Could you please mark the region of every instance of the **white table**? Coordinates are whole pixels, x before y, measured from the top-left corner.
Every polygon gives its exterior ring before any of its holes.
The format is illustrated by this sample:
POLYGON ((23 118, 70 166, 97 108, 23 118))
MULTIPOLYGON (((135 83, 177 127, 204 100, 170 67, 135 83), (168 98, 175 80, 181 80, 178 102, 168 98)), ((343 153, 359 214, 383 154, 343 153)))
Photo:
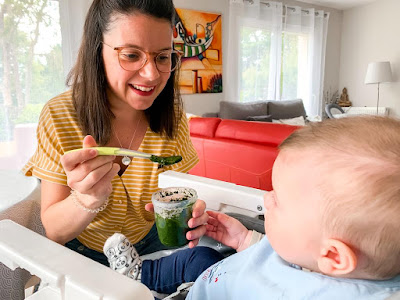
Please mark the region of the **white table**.
POLYGON ((37 178, 24 176, 21 172, 17 171, 9 170, 0 170, 0 211, 4 210, 16 203, 24 199, 39 185, 39 181, 37 178))
POLYGON ((16 203, 24 199, 37 187, 39 183, 38 179, 31 177, 26 177, 20 172, 16 170, 0 170, 0 211, 4 210, 16 203))

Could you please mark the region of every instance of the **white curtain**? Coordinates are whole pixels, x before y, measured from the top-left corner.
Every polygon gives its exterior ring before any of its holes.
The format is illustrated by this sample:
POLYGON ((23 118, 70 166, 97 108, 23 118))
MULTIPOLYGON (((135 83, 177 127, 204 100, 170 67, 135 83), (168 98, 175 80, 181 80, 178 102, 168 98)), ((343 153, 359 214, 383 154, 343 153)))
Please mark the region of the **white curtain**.
POLYGON ((327 13, 322 10, 306 9, 296 6, 285 6, 284 31, 307 34, 308 38, 308 60, 306 65, 307 83, 307 87, 299 94, 303 99, 306 111, 309 116, 322 116, 323 102, 323 88, 325 61, 326 44, 328 27, 329 13, 327 13))
POLYGON ((81 41, 86 14, 93 0, 59 0, 60 8, 60 19, 62 39, 62 45, 63 63, 65 78, 73 66, 74 66, 81 42, 81 41))
MULTIPOLYGON (((299 68, 306 75, 306 79, 300 77, 299 82, 308 82, 305 86, 298 83, 297 97, 302 98, 308 115, 311 116, 322 115, 323 88, 326 42, 329 14, 321 10, 306 9, 295 6, 287 6, 275 1, 245 0, 230 0, 229 25, 229 47, 228 51, 227 78, 229 85, 233 87, 227 90, 227 101, 239 101, 240 97, 242 80, 241 68, 242 58, 240 40, 241 29, 245 26, 269 30, 271 32, 269 48, 269 76, 267 81, 264 95, 252 95, 254 99, 281 100, 282 74, 282 34, 286 32, 305 34, 307 38, 306 46, 307 52, 307 61, 299 61, 299 68)), ((258 84, 261 79, 256 76, 254 85, 258 84)))
MULTIPOLYGON (((267 81, 268 89, 267 95, 260 95, 258 96, 270 99, 275 99, 279 98, 279 81, 281 64, 282 30, 282 3, 278 2, 268 1, 260 2, 260 0, 245 1, 241 0, 231 0, 230 4, 229 21, 229 46, 228 55, 227 77, 229 84, 236 88, 227 89, 228 101, 238 101, 239 97, 241 76, 240 71, 240 31, 243 26, 265 29, 271 31, 271 42, 269 52, 270 59, 269 74, 270 80, 267 81)), ((263 56, 262 52, 255 56, 263 56)))

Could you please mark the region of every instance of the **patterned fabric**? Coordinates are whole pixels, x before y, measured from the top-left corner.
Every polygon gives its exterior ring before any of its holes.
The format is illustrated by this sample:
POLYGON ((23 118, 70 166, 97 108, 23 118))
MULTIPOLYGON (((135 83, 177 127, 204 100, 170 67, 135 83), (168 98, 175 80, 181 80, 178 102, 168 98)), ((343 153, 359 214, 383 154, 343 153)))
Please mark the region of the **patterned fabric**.
POLYGON ((111 269, 115 270, 117 272, 140 282, 140 275, 142 263, 138 253, 133 245, 129 241, 125 236, 119 233, 115 233, 114 235, 107 239, 106 243, 104 244, 103 251, 107 258, 111 269))
MULTIPOLYGON (((179 125, 177 137, 173 140, 169 140, 152 131, 148 128, 138 151, 150 153, 162 156, 180 155, 184 158, 179 163, 161 168, 156 164, 147 159, 133 158, 131 163, 124 172, 122 176, 115 176, 112 181, 113 191, 109 198, 110 202, 105 210, 99 213, 87 228, 76 238, 86 246, 102 253, 103 246, 108 237, 117 232, 124 234, 134 244, 141 240, 150 230, 154 222, 154 215, 144 210, 144 205, 151 202, 151 196, 158 188, 158 175, 167 170, 173 170, 179 172, 188 172, 198 161, 197 154, 191 142, 186 115, 183 113, 179 125)), ((50 100, 44 107, 39 121, 37 134, 38 140, 38 147, 34 155, 23 169, 26 176, 34 176, 58 184, 67 185, 67 178, 60 162, 62 155, 67 151, 82 147, 83 135, 79 127, 72 100, 72 92, 68 91, 50 100)))
MULTIPOLYGON (((0 220, 9 219, 40 234, 44 235, 44 230, 40 218, 40 185, 38 180, 36 188, 30 195, 23 200, 5 210, 0 212, 0 220)), ((0 263, 0 299, 15 300, 25 299, 24 290, 25 285, 31 276, 29 272, 23 269, 17 268, 13 271, 4 265, 5 264, 0 263)))

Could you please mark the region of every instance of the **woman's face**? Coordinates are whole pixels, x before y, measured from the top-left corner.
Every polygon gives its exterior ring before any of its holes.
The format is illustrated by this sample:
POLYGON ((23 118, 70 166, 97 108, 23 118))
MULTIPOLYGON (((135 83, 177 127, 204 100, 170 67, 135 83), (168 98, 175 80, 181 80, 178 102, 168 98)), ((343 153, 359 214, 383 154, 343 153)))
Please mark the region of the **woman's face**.
POLYGON ((171 49, 172 45, 172 29, 169 21, 138 13, 128 15, 117 15, 110 24, 110 29, 104 35, 103 39, 104 43, 112 46, 103 45, 103 58, 108 85, 107 88, 107 93, 112 110, 126 110, 132 108, 136 110, 144 110, 150 107, 156 98, 164 88, 170 76, 170 73, 160 73, 156 67, 153 55, 167 49, 171 49), (118 52, 110 47, 119 47, 124 46, 137 48, 146 52, 152 53, 151 57, 141 69, 134 71, 129 71, 125 70, 120 66, 118 58, 118 52))

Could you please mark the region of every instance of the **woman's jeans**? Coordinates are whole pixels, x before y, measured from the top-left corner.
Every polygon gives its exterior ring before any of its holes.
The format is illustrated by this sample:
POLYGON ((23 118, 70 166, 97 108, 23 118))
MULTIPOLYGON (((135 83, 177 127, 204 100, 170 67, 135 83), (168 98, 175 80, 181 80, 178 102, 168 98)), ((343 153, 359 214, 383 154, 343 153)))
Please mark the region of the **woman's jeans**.
MULTIPOLYGON (((206 269, 218 261, 224 258, 222 254, 215 250, 207 247, 196 247, 191 249, 185 249, 177 251, 170 255, 156 260, 143 260, 142 266, 141 282, 146 285, 149 289, 162 293, 169 294, 175 292, 178 286, 183 283, 195 281, 198 276, 206 269)), ((134 245, 140 256, 161 250, 172 249, 163 245, 159 239, 155 224, 148 234, 139 242, 134 245)), ((85 246, 76 239, 67 242, 65 246, 72 250, 81 254, 104 265, 110 267, 107 258, 104 254, 91 249, 85 246)))

